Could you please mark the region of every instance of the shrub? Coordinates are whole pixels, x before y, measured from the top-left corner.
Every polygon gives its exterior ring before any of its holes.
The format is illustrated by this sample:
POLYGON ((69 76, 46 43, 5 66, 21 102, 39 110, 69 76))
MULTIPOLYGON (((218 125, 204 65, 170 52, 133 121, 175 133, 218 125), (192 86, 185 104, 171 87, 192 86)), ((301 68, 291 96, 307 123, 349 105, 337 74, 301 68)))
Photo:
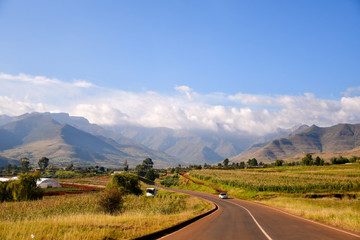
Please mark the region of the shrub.
POLYGON ((162 186, 163 185, 167 187, 169 187, 173 185, 175 186, 179 185, 179 177, 177 174, 173 176, 167 176, 164 180, 160 182, 162 186))
POLYGON ((34 200, 41 199, 43 196, 43 192, 41 188, 37 187, 36 182, 40 177, 40 172, 35 172, 37 173, 32 173, 22 174, 20 175, 18 180, 14 181, 7 182, 5 191, 6 197, 5 196, 5 201, 21 201, 34 200))
POLYGON ((126 172, 125 172, 118 174, 114 174, 110 180, 109 185, 108 183, 108 188, 117 188, 121 189, 121 191, 127 194, 133 194, 138 195, 142 194, 142 191, 140 187, 139 181, 137 176, 126 172))
POLYGON ((118 188, 108 188, 103 191, 99 196, 98 203, 99 208, 106 213, 115 214, 121 212, 123 208, 123 202, 124 204, 123 197, 123 192, 118 188))

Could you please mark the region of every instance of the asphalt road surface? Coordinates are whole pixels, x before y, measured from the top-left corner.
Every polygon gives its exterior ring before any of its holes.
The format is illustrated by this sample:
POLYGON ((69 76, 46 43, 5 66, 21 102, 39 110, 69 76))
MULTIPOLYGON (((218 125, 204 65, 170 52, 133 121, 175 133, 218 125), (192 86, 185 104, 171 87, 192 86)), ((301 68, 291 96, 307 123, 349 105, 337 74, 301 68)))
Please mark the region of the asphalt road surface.
POLYGON ((321 240, 335 239, 338 240, 347 240, 360 239, 359 235, 337 229, 285 213, 281 211, 256 203, 235 199, 220 199, 215 195, 204 193, 181 190, 174 190, 209 200, 218 205, 219 209, 213 213, 173 233, 160 238, 166 240, 200 240, 204 239, 209 240, 213 239, 220 240, 234 239, 255 240, 321 240))

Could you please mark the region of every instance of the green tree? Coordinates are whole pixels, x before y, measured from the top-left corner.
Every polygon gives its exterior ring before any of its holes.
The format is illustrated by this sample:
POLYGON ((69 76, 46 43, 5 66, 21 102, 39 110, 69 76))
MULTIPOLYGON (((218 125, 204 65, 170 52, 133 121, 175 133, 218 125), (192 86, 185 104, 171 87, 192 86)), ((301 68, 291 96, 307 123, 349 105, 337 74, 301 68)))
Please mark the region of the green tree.
POLYGON ((25 157, 26 158, 22 158, 18 161, 20 161, 21 168, 20 166, 22 172, 25 173, 29 171, 30 169, 30 163, 29 159, 25 157))
POLYGON ((229 159, 227 157, 224 161, 223 159, 223 165, 226 167, 228 167, 229 163, 229 159))
POLYGON ((325 165, 324 164, 324 159, 322 159, 318 156, 317 156, 314 161, 314 165, 319 166, 325 165))
POLYGON ((115 174, 112 176, 108 185, 108 188, 118 188, 125 193, 133 194, 138 195, 142 194, 142 191, 140 187, 139 181, 137 176, 126 172, 123 172, 119 174, 115 174))
POLYGON ((152 169, 153 167, 153 162, 151 158, 147 158, 144 160, 143 161, 142 165, 144 165, 144 168, 146 171, 152 169))
POLYGON ((251 158, 253 159, 249 159, 247 162, 248 165, 253 166, 257 166, 258 164, 258 163, 256 159, 257 158, 251 158))
POLYGON ((43 158, 39 159, 38 163, 39 167, 41 170, 45 170, 49 163, 49 159, 46 157, 41 157, 43 158))
POLYGON ((242 161, 239 163, 239 166, 241 169, 245 168, 245 163, 246 162, 242 161))
POLYGON ((276 166, 282 166, 284 162, 283 160, 276 160, 274 164, 276 166))
POLYGON ((307 166, 312 165, 314 164, 313 160, 312 155, 308 153, 303 159, 302 157, 302 164, 307 166))
POLYGON ((149 180, 153 181, 160 176, 159 175, 159 174, 156 173, 154 169, 151 169, 147 171, 145 175, 145 178, 149 180))

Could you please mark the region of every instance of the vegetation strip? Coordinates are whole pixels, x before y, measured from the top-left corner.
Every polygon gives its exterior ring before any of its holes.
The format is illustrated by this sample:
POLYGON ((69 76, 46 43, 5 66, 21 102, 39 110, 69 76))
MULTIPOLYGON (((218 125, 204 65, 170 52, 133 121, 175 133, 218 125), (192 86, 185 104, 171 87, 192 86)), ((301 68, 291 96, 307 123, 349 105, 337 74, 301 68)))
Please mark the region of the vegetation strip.
MULTIPOLYGON (((152 233, 139 237, 132 239, 135 240, 151 240, 160 238, 166 235, 170 234, 183 228, 187 226, 204 217, 209 215, 219 209, 216 203, 210 202, 210 203, 214 205, 214 207, 210 210, 197 216, 193 218, 180 223, 165 229, 152 233)), ((203 199, 204 200, 208 202, 207 200, 203 199)))

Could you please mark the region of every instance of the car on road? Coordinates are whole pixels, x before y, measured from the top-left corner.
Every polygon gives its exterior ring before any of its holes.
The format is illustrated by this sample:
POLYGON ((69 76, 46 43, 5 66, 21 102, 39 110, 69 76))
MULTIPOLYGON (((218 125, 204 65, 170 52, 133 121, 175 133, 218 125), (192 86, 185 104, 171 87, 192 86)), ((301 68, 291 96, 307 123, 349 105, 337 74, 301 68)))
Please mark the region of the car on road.
POLYGON ((219 196, 219 198, 223 199, 227 199, 228 197, 226 193, 220 193, 219 196))

